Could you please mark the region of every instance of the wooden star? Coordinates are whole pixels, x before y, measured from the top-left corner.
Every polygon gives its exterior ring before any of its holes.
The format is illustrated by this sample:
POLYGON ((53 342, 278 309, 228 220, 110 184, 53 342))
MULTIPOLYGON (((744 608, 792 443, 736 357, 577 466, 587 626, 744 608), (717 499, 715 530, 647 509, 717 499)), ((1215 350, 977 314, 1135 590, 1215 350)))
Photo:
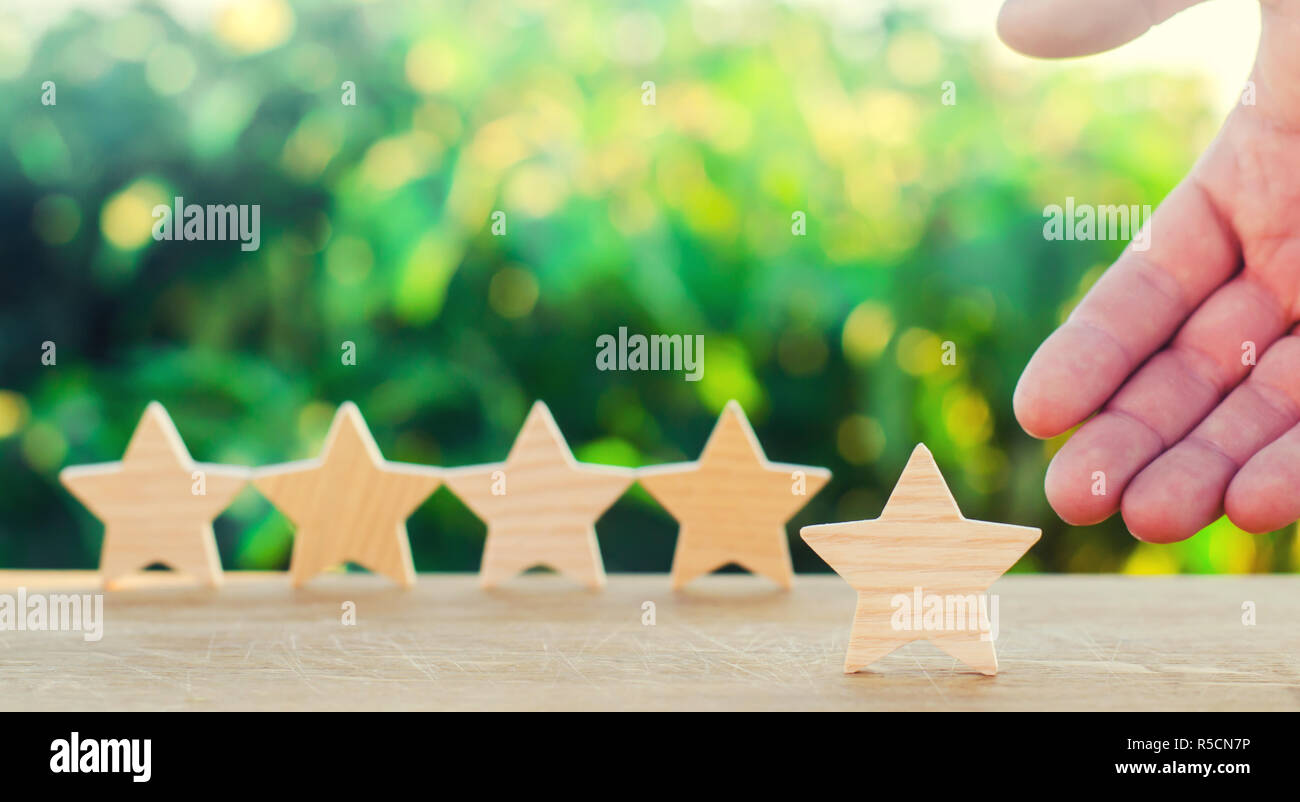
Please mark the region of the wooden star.
POLYGON ((532 408, 504 462, 446 470, 445 479, 450 489, 488 525, 487 537, 481 565, 480 583, 488 589, 534 566, 547 566, 593 589, 605 586, 605 574, 594 527, 595 521, 624 493, 636 476, 630 469, 581 463, 574 458, 547 406, 539 400, 532 408))
POLYGON ((194 462, 162 404, 149 403, 131 438, 121 461, 68 467, 59 474, 66 488, 106 525, 99 568, 106 588, 119 588, 122 577, 158 562, 187 574, 209 586, 218 586, 223 578, 211 523, 249 481, 247 468, 194 462))
POLYGON ((917 444, 879 519, 807 526, 800 531, 805 541, 859 593, 844 671, 853 674, 910 641, 928 640, 973 669, 992 676, 998 669, 983 593, 1040 538, 1040 529, 964 519, 928 448, 917 444), (915 610, 917 600, 923 609, 915 610))
POLYGON ((638 473, 642 486, 680 522, 680 528, 672 568, 672 587, 677 590, 695 578, 734 563, 789 589, 794 579, 785 524, 831 479, 831 471, 819 467, 769 462, 739 403, 731 400, 724 409, 697 461, 644 468, 638 473))
POLYGON ((409 588, 416 581, 405 521, 440 484, 442 474, 438 468, 391 462, 384 459, 356 405, 348 401, 339 407, 329 430, 320 458, 266 467, 254 472, 254 485, 297 526, 290 567, 291 584, 298 588, 317 574, 345 562, 353 562, 409 588))

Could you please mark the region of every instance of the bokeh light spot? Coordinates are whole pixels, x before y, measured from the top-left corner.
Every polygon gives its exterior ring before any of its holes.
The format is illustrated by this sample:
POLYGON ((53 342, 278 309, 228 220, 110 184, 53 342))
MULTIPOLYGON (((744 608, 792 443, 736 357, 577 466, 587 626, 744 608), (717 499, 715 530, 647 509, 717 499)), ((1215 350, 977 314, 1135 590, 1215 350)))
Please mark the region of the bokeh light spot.
POLYGON ((0 438, 7 438, 21 430, 28 420, 29 409, 25 398, 19 393, 7 390, 0 390, 0 438))
POLYGON ((846 319, 842 333, 842 346, 847 359, 859 363, 868 363, 878 358, 888 345, 893 335, 895 325, 893 317, 887 306, 879 302, 867 300, 861 303, 852 310, 846 319))
POLYGON ((937 80, 942 62, 942 51, 938 42, 932 34, 923 30, 907 30, 895 34, 891 39, 885 54, 886 64, 891 74, 905 85, 916 86, 933 83, 937 80))
POLYGON ((706 407, 714 413, 719 413, 730 399, 738 401, 752 420, 765 406, 766 400, 761 386, 754 376, 749 363, 746 349, 740 343, 727 338, 706 336, 702 379, 697 383, 699 393, 706 407))
POLYGON ((288 40, 295 27, 294 15, 285 0, 233 0, 218 13, 214 27, 214 31, 218 39, 236 51, 248 54, 262 52, 278 46, 288 40))
POLYGON ((508 319, 521 318, 531 313, 539 295, 538 283, 530 272, 516 267, 505 267, 494 273, 489 286, 489 303, 497 314, 508 319))
POLYGON ((804 329, 789 329, 783 333, 778 342, 777 352, 778 362, 785 372, 793 376, 806 376, 815 374, 822 370, 828 358, 828 349, 823 338, 817 332, 804 329))
POLYGON ((507 204, 534 218, 544 217, 554 212, 568 196, 567 183, 563 175, 549 166, 537 164, 522 165, 515 170, 505 188, 504 196, 507 204))
POLYGON ((929 331, 919 328, 910 328, 900 335, 896 348, 897 362, 903 371, 914 376, 920 376, 932 373, 940 367, 942 343, 936 335, 929 331))
POLYGON ((40 422, 28 427, 21 441, 21 450, 28 464, 38 473, 49 473, 58 469, 63 463, 67 450, 67 442, 61 432, 51 424, 40 422))
POLYGON ((167 96, 181 93, 189 87, 197 72, 197 65, 188 50, 183 47, 172 44, 162 44, 154 49, 149 55, 145 65, 146 79, 153 90, 161 95, 167 96))
POLYGON ((152 231, 155 221, 153 210, 158 205, 169 205, 171 201, 164 189, 156 183, 146 180, 138 180, 125 189, 109 198, 101 210, 100 227, 104 237, 111 244, 121 250, 129 251, 138 249, 152 239, 152 231))
POLYGON ((991 411, 987 402, 974 388, 958 386, 950 389, 945 393, 942 406, 943 420, 950 437, 955 444, 965 447, 987 442, 993 432, 991 411))
POLYGON ((839 453, 846 462, 855 465, 863 465, 875 461, 883 451, 886 439, 884 429, 878 421, 868 416, 855 414, 842 419, 836 429, 836 446, 839 453))
POLYGON ((333 279, 341 284, 350 286, 360 284, 369 275, 374 263, 374 254, 369 244, 363 239, 352 236, 342 236, 333 240, 326 251, 325 258, 326 271, 333 279))
POLYGON ((418 41, 409 49, 405 62, 405 72, 408 84, 414 89, 425 94, 434 94, 444 91, 453 85, 459 73, 459 65, 456 55, 446 43, 435 37, 427 37, 418 41))

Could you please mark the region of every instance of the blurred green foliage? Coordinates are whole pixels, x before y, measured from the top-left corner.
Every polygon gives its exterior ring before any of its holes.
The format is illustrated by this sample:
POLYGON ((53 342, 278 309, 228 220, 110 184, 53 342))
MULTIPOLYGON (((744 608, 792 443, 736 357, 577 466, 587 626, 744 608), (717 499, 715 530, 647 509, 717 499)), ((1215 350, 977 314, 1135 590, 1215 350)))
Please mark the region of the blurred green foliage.
MULTIPOLYGON (((1041 479, 1053 448, 1022 434, 1009 411, 1014 382, 1030 354, 1122 247, 1122 242, 1045 242, 1041 209, 1070 195, 1088 203, 1155 204, 1183 175, 1217 127, 1199 82, 1152 74, 1101 79, 1085 69, 1010 68, 981 43, 946 38, 926 18, 897 10, 849 24, 811 9, 759 4, 739 14, 678 0, 620 8, 592 0, 539 4, 247 0, 192 30, 146 4, 105 20, 75 13, 32 42, 0 17, 0 134, 4 284, 0 325, 0 567, 93 567, 103 529, 56 483, 62 465, 118 458, 147 401, 163 401, 197 460, 260 464, 316 455, 337 402, 356 400, 389 459, 451 465, 502 459, 533 398, 546 399, 580 459, 635 465, 695 457, 726 400, 741 400, 772 459, 830 466, 834 480, 791 525, 876 516, 915 442, 931 446, 967 516, 1041 526, 1045 535, 1018 570, 1164 572, 1294 570, 1293 532, 1251 538, 1225 522, 1177 547, 1138 545, 1116 520, 1081 530, 1060 523, 1045 502, 1041 479), (194 203, 261 203, 262 249, 246 254, 231 242, 153 242, 150 209, 177 194, 194 203), (705 334, 705 379, 690 384, 678 373, 605 373, 595 370, 595 340, 626 325, 633 333, 705 334), (57 344, 57 366, 41 366, 42 342, 57 344), (45 80, 57 83, 57 106, 39 103, 45 80), (356 343, 357 365, 341 365, 342 342, 356 343), (506 236, 491 234, 492 211, 505 211, 506 236), (357 105, 341 104, 343 81, 355 82, 357 105), (793 213, 806 213, 807 236, 792 235, 793 213), (942 342, 956 344, 956 365, 941 364, 942 342), (956 104, 942 103, 944 81, 955 86, 956 104)), ((668 569, 676 525, 635 488, 600 521, 600 542, 610 571, 668 569)), ((476 570, 484 527, 443 489, 409 523, 419 570, 476 570)), ((217 523, 226 568, 285 567, 293 530, 251 489, 217 523)), ((797 570, 827 570, 797 537, 791 539, 797 570)))

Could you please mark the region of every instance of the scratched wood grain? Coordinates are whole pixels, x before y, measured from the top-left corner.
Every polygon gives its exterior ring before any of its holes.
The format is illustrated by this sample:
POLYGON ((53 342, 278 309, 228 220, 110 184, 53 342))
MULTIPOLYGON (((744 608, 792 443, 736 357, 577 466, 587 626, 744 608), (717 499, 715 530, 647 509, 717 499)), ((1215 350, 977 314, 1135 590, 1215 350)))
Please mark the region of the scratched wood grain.
MULTIPOLYGON (((856 595, 839 577, 800 575, 790 593, 750 576, 715 574, 674 593, 666 575, 613 575, 604 593, 587 592, 553 575, 528 574, 495 591, 483 591, 471 575, 421 575, 413 589, 401 590, 379 576, 328 574, 306 588, 293 590, 284 574, 228 573, 222 589, 182 588, 167 574, 151 573, 136 580, 136 588, 107 594, 103 640, 88 644, 78 632, 0 632, 0 710, 465 709, 819 710, 1300 709, 1300 580, 1293 576, 1211 577, 1010 576, 998 581, 1001 673, 993 678, 972 673, 928 643, 907 645, 856 676, 841 673, 856 595), (1246 600, 1257 605, 1257 625, 1243 626, 1241 607, 1246 600), (345 600, 356 603, 356 626, 340 623, 345 600), (655 603, 655 626, 642 625, 643 602, 655 603)), ((97 590, 93 572, 8 572, 0 572, 0 593, 97 590)))

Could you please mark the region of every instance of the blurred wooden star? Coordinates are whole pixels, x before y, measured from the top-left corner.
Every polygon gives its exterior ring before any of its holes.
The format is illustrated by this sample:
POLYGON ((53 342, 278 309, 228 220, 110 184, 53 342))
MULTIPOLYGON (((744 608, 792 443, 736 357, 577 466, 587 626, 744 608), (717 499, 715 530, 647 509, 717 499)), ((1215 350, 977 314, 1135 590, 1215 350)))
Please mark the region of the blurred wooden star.
POLYGON ((68 467, 61 472, 60 480, 106 527, 99 568, 106 588, 119 587, 122 577, 157 562, 187 574, 209 586, 220 585, 222 574, 211 523, 248 482, 249 472, 247 468, 194 462, 162 404, 149 403, 131 438, 121 461, 68 467))
POLYGON ((416 581, 405 521, 440 484, 442 471, 431 467, 390 462, 384 459, 356 405, 348 401, 339 407, 329 430, 320 458, 266 467, 254 472, 254 485, 296 525, 290 572, 292 586, 298 587, 326 569, 351 561, 409 588, 416 581))
POLYGON ((681 523, 672 569, 672 587, 677 590, 695 578, 734 562, 789 589, 793 582, 793 571, 785 525, 829 480, 832 474, 826 468, 769 462, 740 405, 733 400, 726 405, 697 461, 642 468, 638 476, 643 487, 681 523))
POLYGON ((929 640, 952 656, 983 674, 996 674, 997 663, 984 592, 1040 538, 1040 529, 964 519, 927 447, 918 444, 878 519, 808 526, 800 531, 805 541, 859 593, 844 673, 855 673, 903 645, 916 640, 929 640))
POLYGON ((489 589, 534 566, 547 566, 593 589, 605 586, 605 574, 593 524, 625 492, 636 476, 630 469, 581 463, 574 458, 546 404, 536 401, 504 462, 446 470, 445 479, 450 488, 488 527, 480 574, 481 585, 489 589))

